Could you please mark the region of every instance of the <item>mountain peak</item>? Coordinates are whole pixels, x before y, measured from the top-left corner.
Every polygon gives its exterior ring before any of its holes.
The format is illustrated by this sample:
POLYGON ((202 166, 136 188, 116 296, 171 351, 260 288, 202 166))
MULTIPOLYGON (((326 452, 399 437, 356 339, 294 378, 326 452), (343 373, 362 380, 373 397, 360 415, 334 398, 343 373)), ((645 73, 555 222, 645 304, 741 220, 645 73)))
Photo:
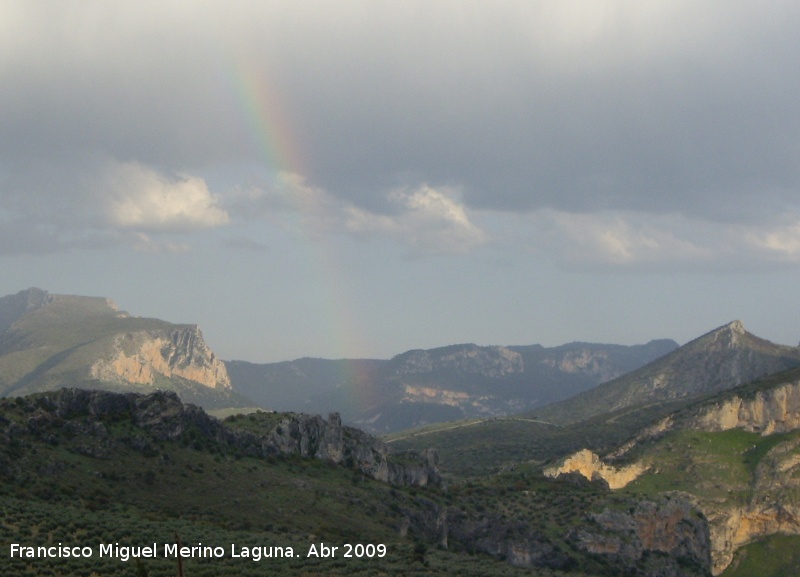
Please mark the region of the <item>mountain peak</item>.
POLYGON ((537 411, 537 415, 555 423, 579 421, 602 413, 628 408, 692 398, 721 391, 753 380, 761 376, 800 366, 800 353, 797 348, 772 343, 746 331, 742 322, 735 320, 701 336, 640 369, 608 382, 579 395, 537 411))
POLYGON ((747 332, 742 321, 738 320, 735 320, 717 330, 724 330, 736 334, 744 335, 747 332))
POLYGON ((0 334, 4 333, 13 324, 27 312, 40 308, 52 300, 52 296, 46 291, 35 287, 31 287, 12 295, 5 296, 0 299, 0 334))

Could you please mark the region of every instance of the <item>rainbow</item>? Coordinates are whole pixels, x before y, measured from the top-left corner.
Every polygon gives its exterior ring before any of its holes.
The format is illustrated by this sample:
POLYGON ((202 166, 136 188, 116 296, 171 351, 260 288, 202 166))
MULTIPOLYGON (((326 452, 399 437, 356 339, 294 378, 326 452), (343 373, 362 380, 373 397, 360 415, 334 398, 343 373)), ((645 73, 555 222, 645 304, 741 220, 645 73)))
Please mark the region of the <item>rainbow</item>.
MULTIPOLYGON (((264 72, 243 58, 230 59, 235 65, 226 68, 230 73, 228 84, 233 95, 238 118, 259 152, 260 161, 273 181, 267 185, 285 194, 290 205, 300 216, 303 257, 297 265, 306 267, 319 288, 317 294, 327 315, 314 330, 324 331, 332 348, 343 358, 359 358, 367 348, 350 301, 347 279, 338 265, 338 257, 331 243, 324 241, 321 232, 311 229, 320 219, 311 218, 314 210, 319 210, 307 194, 299 194, 295 182, 303 183, 306 176, 310 174, 307 154, 302 145, 291 112, 269 82, 264 72)), ((376 400, 366 387, 364 376, 349 363, 340 363, 341 370, 340 381, 347 389, 351 404, 360 408, 372 406, 376 400)))

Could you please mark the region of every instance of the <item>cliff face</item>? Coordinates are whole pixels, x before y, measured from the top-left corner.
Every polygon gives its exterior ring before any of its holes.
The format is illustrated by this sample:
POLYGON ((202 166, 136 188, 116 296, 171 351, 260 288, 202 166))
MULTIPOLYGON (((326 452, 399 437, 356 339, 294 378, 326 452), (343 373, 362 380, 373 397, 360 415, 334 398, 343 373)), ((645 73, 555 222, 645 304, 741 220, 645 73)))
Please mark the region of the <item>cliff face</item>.
POLYGON ((262 441, 262 446, 268 453, 274 451, 283 454, 293 454, 325 460, 357 469, 373 479, 399 485, 423 486, 442 482, 438 470, 438 457, 434 450, 425 451, 420 455, 409 453, 390 456, 388 446, 380 440, 358 429, 342 425, 340 415, 332 412, 326 422, 320 415, 293 414, 284 418, 262 441))
POLYGON ((625 511, 607 509, 600 513, 588 515, 584 526, 572 531, 570 539, 578 549, 591 553, 608 557, 632 569, 637 563, 645 575, 674 576, 705 575, 711 561, 711 547, 708 525, 691 503, 683 499, 668 499, 660 501, 642 501, 625 511))
MULTIPOLYGON (((700 503, 711 523, 714 574, 719 574, 728 566, 739 548, 763 537, 774 534, 800 534, 800 439, 795 435, 775 438, 775 444, 758 463, 753 473, 748 498, 742 503, 719 503, 709 500, 700 503)), ((748 399, 737 395, 709 407, 690 421, 697 428, 709 431, 720 431, 739 429, 767 436, 775 434, 787 433, 800 428, 800 380, 757 393, 748 399)))
POLYGON ((114 337, 113 351, 110 358, 98 359, 90 368, 91 377, 98 380, 139 384, 154 384, 157 374, 167 378, 178 377, 212 388, 232 388, 224 363, 220 361, 206 344, 197 325, 169 329, 120 334, 114 337))
MULTIPOLYGON (((677 475, 669 468, 684 467, 675 478, 682 479, 676 489, 686 492, 708 520, 713 575, 725 570, 740 547, 772 534, 800 534, 800 436, 791 432, 800 429, 800 380, 794 379, 787 382, 727 392, 715 401, 711 401, 672 415, 649 427, 612 454, 609 458, 618 458, 648 443, 656 442, 654 450, 659 451, 658 439, 663 438, 668 445, 674 445, 674 435, 684 431, 701 431, 705 433, 721 433, 735 429, 757 434, 765 440, 760 444, 744 444, 739 453, 731 452, 735 437, 705 436, 693 446, 680 446, 686 455, 668 465, 645 451, 638 461, 620 469, 605 464, 590 451, 581 451, 563 460, 561 464, 546 470, 545 474, 552 476, 576 472, 592 480, 602 479, 613 489, 622 488, 642 475, 677 475), (721 478, 714 478, 700 474, 704 462, 727 459, 728 466, 716 470, 721 478), (692 479, 686 479, 687 470, 696 472, 692 479)), ((668 448, 664 456, 674 455, 672 448, 668 448)))
POLYGON ((800 428, 800 380, 767 390, 756 392, 752 398, 744 398, 737 395, 705 408, 702 413, 689 422, 693 428, 711 431, 722 431, 732 429, 741 429, 766 435, 786 432, 800 428))
POLYGON ((544 475, 554 478, 571 473, 579 473, 590 481, 604 481, 610 489, 618 489, 624 487, 637 478, 649 468, 641 463, 635 463, 624 467, 618 468, 603 463, 598 456, 591 451, 584 449, 564 459, 560 465, 544 469, 544 475))

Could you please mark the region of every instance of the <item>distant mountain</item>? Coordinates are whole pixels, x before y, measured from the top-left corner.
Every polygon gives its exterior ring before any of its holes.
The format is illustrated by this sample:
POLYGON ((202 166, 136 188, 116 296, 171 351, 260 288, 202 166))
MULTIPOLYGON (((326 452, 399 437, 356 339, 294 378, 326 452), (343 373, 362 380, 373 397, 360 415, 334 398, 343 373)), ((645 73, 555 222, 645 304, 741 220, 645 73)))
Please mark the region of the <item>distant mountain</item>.
POLYGON ((340 412, 344 420, 376 433, 396 431, 424 424, 474 417, 490 417, 522 412, 574 395, 635 369, 677 348, 678 344, 670 340, 655 340, 643 345, 629 346, 585 343, 579 342, 548 348, 539 345, 521 346, 478 346, 471 343, 426 350, 411 350, 388 360, 331 360, 306 358, 282 363, 258 364, 229 360, 226 364, 234 390, 270 408, 315 413, 340 412))
POLYGON ((574 423, 597 415, 662 403, 695 398, 731 388, 769 374, 800 366, 800 348, 774 344, 747 332, 740 321, 733 321, 706 334, 641 368, 574 397, 534 411, 536 417, 558 424, 574 423))
POLYGON ((32 288, 0 299, 0 396, 17 396, 60 388, 65 386, 146 392, 157 388, 175 390, 183 400, 209 408, 250 406, 254 403, 233 392, 225 366, 208 347, 197 325, 176 325, 162 320, 132 317, 119 309, 107 298, 51 294, 41 289, 32 288))

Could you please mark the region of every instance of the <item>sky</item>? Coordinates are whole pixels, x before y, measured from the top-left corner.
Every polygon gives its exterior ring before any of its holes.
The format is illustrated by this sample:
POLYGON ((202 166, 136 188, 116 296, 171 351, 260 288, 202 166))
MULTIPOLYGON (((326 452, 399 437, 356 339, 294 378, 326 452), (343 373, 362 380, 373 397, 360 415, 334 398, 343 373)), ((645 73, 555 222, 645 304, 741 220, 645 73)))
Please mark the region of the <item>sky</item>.
POLYGON ((0 1, 0 295, 35 286, 56 293, 110 297, 131 314, 198 325, 220 358, 272 362, 302 357, 387 358, 410 349, 469 342, 485 345, 558 344, 575 341, 634 344, 662 337, 684 342, 737 318, 759 337, 794 346, 800 337, 800 85, 800 4, 794 1, 626 0, 502 1, 444 0, 238 1, 0 1))

